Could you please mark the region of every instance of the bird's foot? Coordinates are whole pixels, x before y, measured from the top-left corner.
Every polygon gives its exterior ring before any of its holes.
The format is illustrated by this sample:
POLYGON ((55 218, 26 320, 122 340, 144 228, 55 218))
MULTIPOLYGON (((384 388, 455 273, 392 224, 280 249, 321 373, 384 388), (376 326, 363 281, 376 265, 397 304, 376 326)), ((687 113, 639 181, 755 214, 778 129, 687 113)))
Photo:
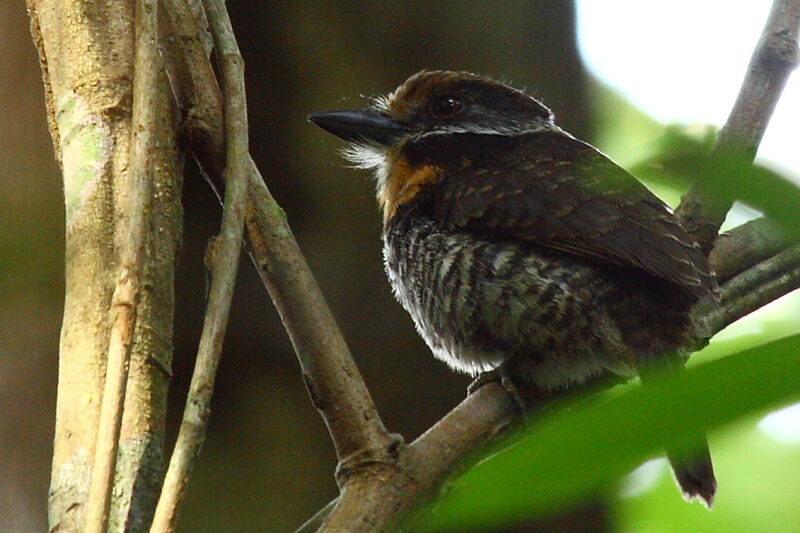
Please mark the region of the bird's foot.
POLYGON ((513 378, 509 372, 508 365, 505 363, 492 370, 482 373, 471 382, 467 389, 468 396, 472 394, 483 386, 491 382, 496 382, 500 384, 509 397, 514 407, 523 417, 527 411, 527 405, 522 396, 519 389, 515 383, 513 378))

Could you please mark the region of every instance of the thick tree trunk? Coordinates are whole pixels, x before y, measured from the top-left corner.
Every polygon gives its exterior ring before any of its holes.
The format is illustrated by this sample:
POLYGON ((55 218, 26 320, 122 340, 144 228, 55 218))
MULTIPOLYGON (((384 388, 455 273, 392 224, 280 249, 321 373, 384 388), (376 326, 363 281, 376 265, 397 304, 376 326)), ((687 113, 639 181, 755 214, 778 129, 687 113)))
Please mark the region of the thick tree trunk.
MULTIPOLYGON (((129 169, 134 41, 134 2, 111 0, 96 2, 70 2, 63 0, 28 0, 32 33, 40 55, 46 92, 48 119, 56 154, 63 172, 66 213, 66 291, 60 350, 56 428, 49 503, 50 531, 74 531, 82 528, 104 382, 110 320, 109 310, 119 263, 119 221, 128 214, 120 211, 121 193, 117 184, 129 169)), ((147 529, 160 491, 167 390, 172 352, 173 286, 174 266, 182 229, 180 197, 182 158, 176 144, 176 118, 166 79, 163 75, 158 92, 159 110, 156 149, 149 155, 156 170, 143 273, 119 446, 109 531, 147 529)))

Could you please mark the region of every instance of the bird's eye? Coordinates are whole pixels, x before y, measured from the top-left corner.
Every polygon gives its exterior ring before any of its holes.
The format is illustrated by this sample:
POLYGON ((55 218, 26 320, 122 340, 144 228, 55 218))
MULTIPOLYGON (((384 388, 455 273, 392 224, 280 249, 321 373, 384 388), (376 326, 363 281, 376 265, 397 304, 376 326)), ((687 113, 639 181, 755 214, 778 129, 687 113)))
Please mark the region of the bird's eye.
POLYGON ((461 112, 464 106, 462 100, 456 96, 448 95, 443 95, 434 99, 431 105, 431 111, 434 118, 441 119, 449 118, 454 116, 461 112))

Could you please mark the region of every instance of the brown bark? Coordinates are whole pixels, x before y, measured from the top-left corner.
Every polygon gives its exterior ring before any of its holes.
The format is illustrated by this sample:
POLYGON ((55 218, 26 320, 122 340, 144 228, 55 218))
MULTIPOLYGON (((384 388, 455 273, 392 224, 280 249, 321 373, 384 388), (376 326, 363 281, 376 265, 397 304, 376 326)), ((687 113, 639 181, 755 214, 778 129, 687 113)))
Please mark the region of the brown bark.
MULTIPOLYGON (((273 198, 258 169, 248 153, 246 163, 249 179, 246 222, 250 254, 259 274, 275 305, 296 351, 310 396, 328 426, 340 463, 385 455, 387 449, 395 445, 397 438, 386 431, 364 382, 322 294, 299 248, 283 211, 273 198)), ((187 134, 193 151, 206 172, 216 178, 222 178, 221 171, 226 156, 218 128, 222 128, 219 90, 210 68, 199 25, 190 20, 191 13, 180 0, 170 0, 168 9, 172 27, 178 28, 184 37, 179 44, 172 40, 165 40, 165 47, 171 60, 167 67, 176 99, 189 119, 187 134)))
POLYGON ((226 149, 226 163, 224 172, 226 185, 222 226, 207 259, 213 278, 197 357, 179 434, 169 464, 150 532, 174 531, 180 504, 183 499, 191 472, 204 442, 210 414, 210 408, 217 369, 222 353, 222 345, 228 321, 241 251, 249 178, 248 125, 244 81, 244 63, 233 35, 226 9, 222 0, 205 0, 204 4, 209 17, 222 75, 225 94, 224 106, 226 149))
MULTIPOLYGON (((131 116, 134 42, 133 3, 121 1, 69 2, 58 0, 28 0, 32 33, 39 53, 46 90, 48 118, 55 151, 63 173, 67 221, 66 250, 66 293, 61 338, 56 426, 49 506, 50 530, 73 531, 82 528, 104 381, 111 317, 109 311, 120 261, 121 229, 123 198, 119 183, 130 169, 131 116)), ((156 124, 155 143, 147 159, 155 167, 150 226, 146 228, 145 257, 136 325, 134 330, 115 478, 109 530, 140 529, 151 520, 160 481, 167 388, 170 373, 173 306, 173 274, 182 225, 180 199, 182 159, 176 145, 174 114, 165 76, 161 75, 154 103, 162 119, 156 124)))

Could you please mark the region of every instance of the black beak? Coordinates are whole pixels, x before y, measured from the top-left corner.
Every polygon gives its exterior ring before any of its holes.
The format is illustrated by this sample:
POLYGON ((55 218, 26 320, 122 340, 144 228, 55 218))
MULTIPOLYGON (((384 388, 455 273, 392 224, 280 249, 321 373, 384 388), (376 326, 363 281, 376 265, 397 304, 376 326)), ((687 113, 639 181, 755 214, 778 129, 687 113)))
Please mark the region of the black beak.
POLYGON ((393 144, 409 130, 407 128, 375 111, 369 110, 339 110, 312 114, 308 116, 308 120, 330 133, 346 141, 377 143, 384 146, 389 146, 393 144))

